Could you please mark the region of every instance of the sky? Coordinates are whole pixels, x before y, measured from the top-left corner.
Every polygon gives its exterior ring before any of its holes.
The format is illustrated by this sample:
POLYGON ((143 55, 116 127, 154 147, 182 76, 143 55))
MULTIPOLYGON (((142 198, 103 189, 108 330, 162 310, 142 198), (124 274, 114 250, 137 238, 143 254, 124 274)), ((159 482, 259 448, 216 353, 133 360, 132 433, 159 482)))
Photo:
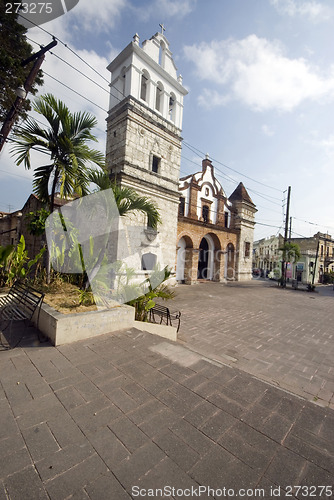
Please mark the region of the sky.
MULTIPOLYGON (((47 55, 42 67, 44 74, 44 85, 38 94, 51 93, 65 102, 72 111, 87 111, 97 116, 98 124, 95 130, 98 142, 95 146, 105 153, 105 136, 110 74, 105 68, 132 40, 137 32, 141 43, 160 30, 159 24, 163 23, 176 66, 189 93, 184 99, 183 136, 180 177, 201 170, 201 161, 208 152, 215 169, 216 175, 228 197, 241 180, 258 208, 254 240, 284 232, 287 190, 291 186, 292 237, 312 236, 319 231, 334 235, 334 121, 334 3, 330 0, 100 0, 81 0, 73 10, 52 21, 28 30, 27 36, 35 51, 52 41, 51 34, 57 37, 58 45, 47 55)), ((11 211, 22 208, 32 189, 33 172, 15 164, 7 143, 0 156, 0 211, 11 211)), ((37 167, 45 163, 45 157, 35 154, 32 160, 37 167)))

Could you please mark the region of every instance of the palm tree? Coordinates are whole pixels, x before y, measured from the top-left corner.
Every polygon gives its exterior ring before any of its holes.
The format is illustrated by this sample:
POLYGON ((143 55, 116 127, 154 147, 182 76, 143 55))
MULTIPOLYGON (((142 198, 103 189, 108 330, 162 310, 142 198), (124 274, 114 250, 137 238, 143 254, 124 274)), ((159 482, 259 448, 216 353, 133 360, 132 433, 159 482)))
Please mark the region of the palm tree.
POLYGON ((161 221, 158 209, 154 203, 147 197, 138 195, 136 191, 129 187, 122 187, 117 184, 115 180, 111 180, 106 170, 91 170, 88 176, 90 181, 96 185, 99 192, 108 189, 112 189, 120 216, 125 216, 132 212, 140 212, 146 215, 148 219, 148 226, 155 230, 161 221))
POLYGON ((286 261, 290 262, 290 261, 294 262, 301 258, 301 253, 299 245, 295 243, 289 242, 285 242, 283 246, 279 248, 279 252, 280 250, 282 252, 284 261, 286 261))
POLYGON ((286 241, 280 249, 278 250, 282 252, 282 274, 280 282, 282 287, 285 287, 286 283, 286 268, 287 262, 294 262, 301 258, 301 253, 300 248, 298 244, 286 241))
POLYGON ((72 113, 64 103, 49 93, 37 99, 32 108, 45 118, 48 124, 45 128, 35 120, 30 118, 15 134, 15 145, 12 149, 13 154, 17 157, 17 165, 23 163, 26 169, 31 169, 31 162, 30 153, 32 149, 39 151, 48 155, 51 160, 50 164, 41 166, 35 169, 33 185, 35 193, 41 201, 48 205, 51 213, 53 212, 56 189, 60 189, 60 195, 65 198, 76 194, 80 196, 89 194, 88 165, 93 164, 103 168, 104 164, 104 157, 102 153, 89 147, 87 141, 98 141, 91 131, 97 123, 96 118, 85 112, 72 113))
MULTIPOLYGON (((50 94, 46 94, 35 101, 33 109, 47 120, 47 126, 42 126, 35 120, 30 118, 15 132, 15 145, 11 148, 19 166, 22 162, 27 169, 31 169, 31 149, 44 153, 50 157, 51 163, 35 168, 33 187, 34 192, 41 201, 48 205, 51 214, 54 210, 56 188, 60 189, 60 197, 67 198, 75 194, 81 196, 89 194, 89 182, 88 175, 90 163, 104 168, 104 155, 100 152, 89 147, 86 142, 97 140, 91 131, 97 124, 96 118, 88 113, 84 112, 72 113, 64 103, 50 94)), ((49 252, 47 252, 47 283, 50 283, 50 259, 49 252)))

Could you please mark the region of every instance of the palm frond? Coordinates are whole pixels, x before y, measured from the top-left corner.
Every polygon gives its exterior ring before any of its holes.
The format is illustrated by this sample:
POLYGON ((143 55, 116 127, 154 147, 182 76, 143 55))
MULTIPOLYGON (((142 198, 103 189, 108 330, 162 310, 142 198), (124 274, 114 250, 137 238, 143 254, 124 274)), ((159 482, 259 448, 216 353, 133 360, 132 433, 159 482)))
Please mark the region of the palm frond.
POLYGON ((111 182, 108 173, 104 170, 99 170, 93 169, 89 171, 88 177, 90 182, 95 184, 99 189, 100 191, 108 189, 110 189, 111 185, 111 182))
POLYGON ((147 216, 148 220, 148 225, 154 229, 156 229, 161 220, 159 212, 154 202, 147 197, 138 195, 134 189, 127 187, 121 187, 113 183, 111 187, 112 187, 118 209, 121 216, 125 215, 130 212, 138 211, 142 213, 147 216))
POLYGON ((87 173, 87 167, 93 164, 103 168, 105 164, 104 155, 99 151, 91 148, 87 145, 88 141, 98 141, 92 133, 92 129, 97 123, 96 117, 86 112, 71 113, 69 109, 61 100, 57 100, 52 94, 46 94, 35 101, 33 109, 45 118, 47 123, 46 127, 40 126, 34 119, 28 119, 25 124, 16 132, 15 141, 12 151, 18 165, 23 163, 26 168, 31 168, 31 150, 35 149, 48 153, 53 165, 40 167, 35 169, 34 182, 34 192, 40 197, 48 201, 48 190, 52 181, 52 185, 59 187, 62 196, 70 196, 74 194, 89 194, 89 181, 87 173), (57 177, 52 179, 52 175, 57 177))
POLYGON ((49 203, 49 185, 54 169, 54 164, 50 164, 52 165, 47 165, 39 167, 35 170, 34 174, 33 187, 33 191, 40 200, 45 203, 49 203))

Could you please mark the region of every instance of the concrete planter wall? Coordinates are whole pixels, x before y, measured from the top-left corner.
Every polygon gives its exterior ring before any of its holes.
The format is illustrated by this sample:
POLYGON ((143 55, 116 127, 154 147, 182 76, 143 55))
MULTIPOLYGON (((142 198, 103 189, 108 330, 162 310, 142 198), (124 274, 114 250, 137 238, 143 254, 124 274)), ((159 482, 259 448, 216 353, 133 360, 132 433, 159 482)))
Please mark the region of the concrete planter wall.
MULTIPOLYGON (((47 304, 43 304, 40 313, 38 325, 38 329, 48 337, 54 346, 65 344, 119 330, 130 328, 134 327, 134 318, 135 310, 132 306, 122 305, 109 309, 68 314, 63 314, 57 311, 47 304)), ((37 311, 32 319, 36 327, 37 325, 37 311)))
POLYGON ((143 331, 176 341, 177 339, 176 328, 169 326, 142 322, 134 320, 135 312, 135 308, 127 305, 122 305, 109 309, 81 313, 65 314, 57 311, 47 304, 43 304, 40 313, 39 320, 37 325, 38 316, 37 311, 33 318, 33 322, 43 334, 47 336, 52 344, 56 346, 94 337, 100 335, 125 329, 136 328, 143 331))

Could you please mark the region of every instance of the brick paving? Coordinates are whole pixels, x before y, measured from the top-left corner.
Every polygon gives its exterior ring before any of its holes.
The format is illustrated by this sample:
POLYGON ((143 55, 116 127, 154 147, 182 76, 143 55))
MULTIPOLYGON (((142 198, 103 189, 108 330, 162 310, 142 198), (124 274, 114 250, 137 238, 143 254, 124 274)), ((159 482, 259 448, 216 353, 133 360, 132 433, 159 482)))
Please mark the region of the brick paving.
MULTIPOLYGON (((260 498, 334 498, 332 493, 334 470, 334 411, 328 407, 322 407, 271 385, 236 366, 236 362, 228 364, 218 338, 213 350, 218 351, 225 364, 188 348, 184 342, 189 330, 196 340, 195 323, 187 325, 188 308, 183 306, 182 342, 175 343, 134 329, 107 335, 55 348, 46 343, 40 345, 32 328, 27 331, 26 336, 15 350, 0 352, 0 499, 21 500, 52 499, 120 500, 128 498, 161 498, 160 493, 152 490, 169 487, 164 498, 198 498, 199 487, 210 487, 214 498, 233 498, 241 488, 251 489, 243 498, 260 498), (304 489, 291 495, 289 485, 302 485, 304 489), (329 486, 321 492, 320 486, 329 486)), ((235 324, 236 335, 240 329, 247 334, 245 325, 255 321, 250 312, 244 313, 235 324)), ((235 288, 240 299, 234 306, 235 310, 247 302, 243 288, 235 288)), ((262 291, 248 290, 253 298, 266 291, 262 291)), ((308 298, 296 297, 296 308, 308 298)), ((222 304, 234 303, 226 294, 222 304)), ((213 338, 212 326, 203 330, 213 338)), ((268 315, 271 306, 263 304, 262 308, 268 315)), ((203 303, 206 313, 210 313, 209 303, 203 303)), ((236 355, 231 346, 228 356, 236 355)), ((270 300, 279 296, 274 290, 270 300)), ((202 498, 208 497, 207 492, 202 491, 202 498)))
POLYGON ((270 281, 253 281, 249 283, 232 283, 225 286, 218 283, 202 283, 192 286, 182 286, 178 288, 177 306, 182 312, 182 327, 179 338, 186 346, 211 358, 232 365, 271 383, 317 403, 334 408, 334 292, 332 286, 318 288, 319 293, 310 293, 303 291, 288 289, 284 290, 280 289, 270 281))

